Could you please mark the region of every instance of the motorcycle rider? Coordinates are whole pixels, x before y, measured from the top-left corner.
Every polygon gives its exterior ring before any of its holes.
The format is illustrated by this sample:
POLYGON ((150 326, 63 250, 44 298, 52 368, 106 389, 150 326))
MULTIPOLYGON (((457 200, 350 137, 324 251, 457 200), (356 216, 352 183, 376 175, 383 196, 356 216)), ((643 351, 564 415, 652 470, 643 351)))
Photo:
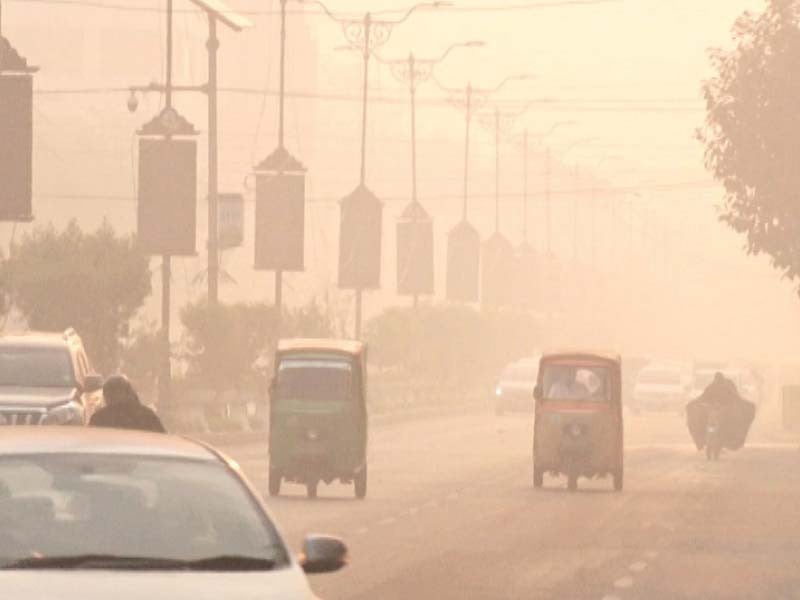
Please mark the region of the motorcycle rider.
POLYGON ((103 387, 103 394, 105 401, 105 406, 96 412, 90 420, 90 426, 140 430, 165 433, 165 428, 156 413, 148 407, 142 404, 137 393, 126 376, 121 374, 109 376, 103 387))
POLYGON ((713 381, 707 386, 699 398, 699 400, 712 406, 721 407, 732 403, 739 398, 738 390, 734 382, 728 378, 721 372, 716 372, 713 381))

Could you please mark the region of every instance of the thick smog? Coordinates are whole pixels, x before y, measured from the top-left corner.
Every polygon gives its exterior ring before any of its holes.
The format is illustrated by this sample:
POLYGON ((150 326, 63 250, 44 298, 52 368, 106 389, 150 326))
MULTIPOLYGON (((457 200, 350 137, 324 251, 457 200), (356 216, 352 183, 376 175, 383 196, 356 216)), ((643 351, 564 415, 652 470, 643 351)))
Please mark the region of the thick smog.
POLYGON ((800 8, 799 0, 407 0, 0 0, 0 585, 7 599, 341 599, 787 599, 797 597, 800 399, 800 208, 798 204, 800 8))

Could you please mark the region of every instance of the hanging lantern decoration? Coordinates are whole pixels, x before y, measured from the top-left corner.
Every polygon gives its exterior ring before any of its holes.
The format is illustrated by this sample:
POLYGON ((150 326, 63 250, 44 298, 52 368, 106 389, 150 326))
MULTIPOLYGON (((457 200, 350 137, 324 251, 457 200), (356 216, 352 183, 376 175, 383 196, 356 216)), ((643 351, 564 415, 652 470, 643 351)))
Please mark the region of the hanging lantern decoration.
POLYGON ((7 39, 0 35, 0 221, 29 221, 33 220, 32 198, 33 120, 33 75, 38 69, 28 65, 26 60, 18 54, 7 39))
POLYGON ((376 196, 364 185, 360 185, 341 201, 340 237, 339 242, 339 287, 345 289, 376 289, 380 287, 382 230, 382 205, 376 196))
POLYGON ((446 295, 448 300, 456 302, 479 302, 479 273, 481 256, 480 237, 476 229, 464 220, 451 230, 448 237, 446 286, 446 295))
POLYGON ((501 234, 497 231, 484 243, 483 250, 482 279, 482 301, 484 305, 497 307, 512 305, 513 291, 514 264, 515 260, 513 245, 501 234))
POLYGON ((192 137, 197 135, 195 128, 172 107, 167 107, 155 118, 143 126, 139 133, 138 204, 137 217, 137 240, 144 252, 151 255, 186 256, 196 255, 197 156, 197 142, 192 137))
POLYGON ((524 309, 534 309, 539 308, 538 294, 539 288, 539 262, 535 250, 528 243, 522 243, 515 253, 513 284, 513 296, 514 304, 524 309))
POLYGON ((427 211, 417 202, 413 202, 404 209, 397 225, 397 285, 398 293, 402 295, 429 295, 434 293, 434 256, 433 223, 427 211))
POLYGON ((256 167, 255 252, 255 269, 260 270, 283 271, 304 271, 305 222, 305 185, 306 169, 302 163, 281 146, 256 167))

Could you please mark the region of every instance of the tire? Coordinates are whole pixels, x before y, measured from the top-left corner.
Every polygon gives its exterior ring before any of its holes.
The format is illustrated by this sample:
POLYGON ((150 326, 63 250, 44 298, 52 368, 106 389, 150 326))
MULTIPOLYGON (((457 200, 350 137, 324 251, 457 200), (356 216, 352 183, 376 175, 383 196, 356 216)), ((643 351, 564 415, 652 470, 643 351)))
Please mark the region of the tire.
POLYGON ((276 469, 270 468, 269 473, 268 487, 269 495, 274 497, 279 495, 280 493, 282 478, 281 474, 276 469))
POLYGON ((364 499, 367 494, 368 475, 367 466, 365 465, 363 469, 358 473, 354 479, 354 487, 355 497, 358 499, 364 499))
POLYGON ((567 488, 571 493, 577 490, 578 477, 577 473, 572 472, 568 476, 567 488))
POLYGON ((544 474, 542 469, 538 468, 534 465, 533 470, 533 484, 534 488, 541 488, 543 485, 543 478, 544 474))
POLYGON ((310 499, 316 499, 317 495, 318 481, 314 480, 316 481, 311 481, 306 484, 307 492, 307 497, 310 499))
POLYGON ((613 487, 615 491, 619 492, 623 490, 624 480, 624 468, 620 468, 614 472, 613 477, 613 487))

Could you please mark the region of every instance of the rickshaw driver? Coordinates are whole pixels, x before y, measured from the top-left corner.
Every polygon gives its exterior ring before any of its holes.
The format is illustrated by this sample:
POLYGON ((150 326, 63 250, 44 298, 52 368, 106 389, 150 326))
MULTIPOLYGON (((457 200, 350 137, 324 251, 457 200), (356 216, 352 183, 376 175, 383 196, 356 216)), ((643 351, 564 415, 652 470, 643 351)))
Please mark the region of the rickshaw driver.
POLYGON ((560 367, 559 372, 558 379, 550 386, 547 397, 554 400, 578 400, 589 396, 589 390, 584 383, 577 379, 577 371, 570 367, 560 367))

